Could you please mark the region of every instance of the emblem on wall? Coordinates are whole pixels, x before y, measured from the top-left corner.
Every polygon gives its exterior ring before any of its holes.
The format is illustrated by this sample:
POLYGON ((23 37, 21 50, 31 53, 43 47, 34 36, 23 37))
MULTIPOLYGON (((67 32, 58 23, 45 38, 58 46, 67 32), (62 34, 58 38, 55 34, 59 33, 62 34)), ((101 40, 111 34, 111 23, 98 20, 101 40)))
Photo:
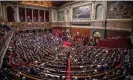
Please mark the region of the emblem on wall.
POLYGON ((60 11, 58 11, 57 14, 58 21, 64 21, 64 10, 60 11))

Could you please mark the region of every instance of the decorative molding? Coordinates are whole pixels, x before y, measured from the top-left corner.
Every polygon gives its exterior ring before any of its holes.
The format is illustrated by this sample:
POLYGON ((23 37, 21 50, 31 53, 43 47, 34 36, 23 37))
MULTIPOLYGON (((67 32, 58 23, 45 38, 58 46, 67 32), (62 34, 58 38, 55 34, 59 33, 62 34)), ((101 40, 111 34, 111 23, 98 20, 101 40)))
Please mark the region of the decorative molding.
POLYGON ((58 9, 55 7, 46 7, 36 6, 28 5, 24 5, 17 3, 9 2, 5 2, 3 3, 7 6, 9 6, 9 5, 13 7, 13 6, 25 8, 30 8, 42 10, 46 10, 53 9, 58 9))
POLYGON ((118 22, 122 21, 127 22, 131 22, 133 20, 131 19, 107 19, 107 21, 120 21, 118 22))
MULTIPOLYGON (((106 30, 104 29, 106 28, 102 27, 94 26, 96 27, 92 26, 77 26, 71 25, 73 26, 60 25, 57 25, 53 26, 50 27, 72 27, 81 28, 94 29, 101 29, 106 30)), ((127 29, 119 28, 108 27, 105 29, 109 30, 120 31, 131 31, 131 29, 127 29)))
POLYGON ((61 22, 65 21, 65 14, 64 10, 60 10, 58 11, 57 12, 57 21, 61 22))
MULTIPOLYGON (((59 9, 60 9, 70 6, 79 4, 84 3, 86 2, 82 1, 73 1, 75 2, 70 2, 63 5, 58 8, 59 9)), ((88 2, 88 1, 87 0, 87 2, 88 2)))
POLYGON ((123 28, 118 28, 110 27, 105 28, 108 30, 121 31, 131 31, 131 29, 123 28))

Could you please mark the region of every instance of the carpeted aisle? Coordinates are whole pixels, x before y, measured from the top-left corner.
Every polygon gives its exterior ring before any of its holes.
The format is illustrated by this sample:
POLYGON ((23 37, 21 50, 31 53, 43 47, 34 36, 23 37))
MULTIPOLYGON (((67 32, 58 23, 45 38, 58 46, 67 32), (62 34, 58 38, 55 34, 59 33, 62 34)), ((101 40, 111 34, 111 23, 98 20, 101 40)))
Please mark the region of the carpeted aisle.
POLYGON ((67 67, 66 76, 66 80, 71 80, 71 71, 70 62, 70 58, 68 58, 67 63, 67 67))

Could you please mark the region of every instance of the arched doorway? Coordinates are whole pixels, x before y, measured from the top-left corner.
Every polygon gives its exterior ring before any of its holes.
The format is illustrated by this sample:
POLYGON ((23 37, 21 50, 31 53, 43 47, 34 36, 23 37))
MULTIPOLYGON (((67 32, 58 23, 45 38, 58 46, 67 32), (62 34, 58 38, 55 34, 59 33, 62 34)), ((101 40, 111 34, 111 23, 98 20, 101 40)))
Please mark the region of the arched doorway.
POLYGON ((9 6, 8 8, 7 6, 7 18, 9 22, 15 22, 14 13, 15 13, 13 8, 9 6))
POLYGON ((98 43, 98 41, 101 37, 102 36, 101 33, 96 31, 96 32, 93 33, 93 39, 96 44, 98 43))

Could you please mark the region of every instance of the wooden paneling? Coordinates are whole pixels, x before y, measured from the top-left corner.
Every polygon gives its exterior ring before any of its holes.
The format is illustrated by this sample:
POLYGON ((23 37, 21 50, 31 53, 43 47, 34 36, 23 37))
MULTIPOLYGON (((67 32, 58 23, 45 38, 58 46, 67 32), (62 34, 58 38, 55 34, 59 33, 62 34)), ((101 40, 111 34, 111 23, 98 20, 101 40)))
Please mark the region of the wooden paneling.
POLYGON ((119 37, 117 36, 124 37, 128 37, 130 34, 130 32, 126 31, 119 31, 107 30, 107 37, 105 38, 112 37, 119 37))
POLYGON ((90 29, 82 28, 74 28, 73 26, 72 31, 72 35, 77 35, 77 32, 79 32, 79 36, 86 36, 90 37, 90 29))

